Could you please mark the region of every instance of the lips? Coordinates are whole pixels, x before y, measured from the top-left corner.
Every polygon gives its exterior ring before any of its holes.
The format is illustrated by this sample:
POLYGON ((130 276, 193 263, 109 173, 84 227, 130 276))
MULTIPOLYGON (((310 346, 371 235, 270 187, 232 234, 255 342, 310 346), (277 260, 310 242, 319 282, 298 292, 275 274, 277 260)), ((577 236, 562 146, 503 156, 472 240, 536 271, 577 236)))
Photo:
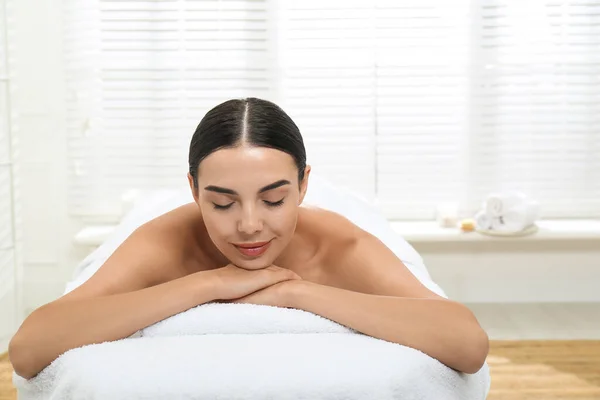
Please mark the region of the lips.
POLYGON ((256 248, 261 247, 266 244, 270 242, 266 241, 263 241, 265 242, 260 242, 244 244, 236 244, 237 247, 244 248, 256 248))
POLYGON ((271 241, 266 242, 246 243, 244 244, 234 245, 239 252, 244 255, 250 257, 257 257, 261 255, 266 252, 270 245, 271 241))

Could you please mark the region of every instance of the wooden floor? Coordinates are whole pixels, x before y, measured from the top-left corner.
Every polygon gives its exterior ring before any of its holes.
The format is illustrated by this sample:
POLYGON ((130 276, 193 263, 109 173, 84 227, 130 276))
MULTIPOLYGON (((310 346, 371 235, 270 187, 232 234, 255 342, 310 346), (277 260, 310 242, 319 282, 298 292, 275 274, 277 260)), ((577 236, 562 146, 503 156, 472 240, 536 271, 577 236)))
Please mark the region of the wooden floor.
MULTIPOLYGON (((492 341, 488 362, 491 371, 492 383, 488 400, 550 400, 561 399, 600 400, 600 341, 576 340, 578 341, 492 341)), ((0 357, 0 400, 16 400, 16 394, 11 382, 12 369, 6 355, 0 357)))
POLYGON ((600 340, 600 303, 514 303, 510 304, 496 303, 468 303, 467 306, 473 311, 481 325, 492 340, 580 340, 587 339, 600 340))
POLYGON ((0 400, 17 400, 16 391, 12 384, 12 367, 9 361, 6 353, 0 356, 0 400))
POLYGON ((600 341, 492 341, 488 363, 490 367, 492 383, 488 400, 553 400, 562 399, 595 400, 600 399, 600 341))

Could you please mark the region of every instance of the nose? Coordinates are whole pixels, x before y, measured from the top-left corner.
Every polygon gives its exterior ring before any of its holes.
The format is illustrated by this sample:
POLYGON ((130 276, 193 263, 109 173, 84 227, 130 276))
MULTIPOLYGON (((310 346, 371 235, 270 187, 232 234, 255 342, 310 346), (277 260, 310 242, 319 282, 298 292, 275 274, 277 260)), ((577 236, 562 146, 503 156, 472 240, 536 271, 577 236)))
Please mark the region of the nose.
POLYGON ((250 205, 243 208, 242 216, 240 221, 238 223, 238 231, 246 234, 251 235, 262 230, 262 220, 258 212, 254 206, 250 205))

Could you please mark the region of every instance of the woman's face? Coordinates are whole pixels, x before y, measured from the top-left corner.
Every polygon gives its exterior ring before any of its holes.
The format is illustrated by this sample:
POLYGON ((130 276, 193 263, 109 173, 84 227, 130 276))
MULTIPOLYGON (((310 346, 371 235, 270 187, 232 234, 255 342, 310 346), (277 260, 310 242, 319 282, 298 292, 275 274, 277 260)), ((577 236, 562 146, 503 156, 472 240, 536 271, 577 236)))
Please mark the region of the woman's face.
MULTIPOLYGON (((219 251, 233 264, 246 269, 259 269, 271 265, 287 246, 293 237, 295 231, 299 206, 306 192, 310 167, 307 167, 302 184, 299 190, 297 168, 292 157, 284 152, 270 148, 241 146, 239 147, 219 150, 211 154, 201 162, 198 172, 198 191, 194 197, 201 210, 208 234, 219 251)), ((188 176, 193 191, 192 176, 188 176)))

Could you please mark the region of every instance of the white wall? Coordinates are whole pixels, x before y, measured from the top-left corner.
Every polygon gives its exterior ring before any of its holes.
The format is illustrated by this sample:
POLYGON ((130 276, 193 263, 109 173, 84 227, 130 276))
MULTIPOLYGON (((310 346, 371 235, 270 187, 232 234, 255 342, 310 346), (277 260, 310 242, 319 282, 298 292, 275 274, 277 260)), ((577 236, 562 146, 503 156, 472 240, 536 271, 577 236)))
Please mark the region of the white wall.
POLYGON ((461 302, 595 302, 600 302, 600 239, 577 240, 519 241, 504 241, 500 239, 495 241, 477 242, 412 243, 422 256, 433 278, 446 292, 451 298, 461 302))
POLYGON ((62 5, 60 0, 9 0, 9 15, 13 29, 9 42, 11 58, 11 99, 14 113, 13 128, 17 142, 22 216, 23 250, 22 282, 23 311, 27 313, 38 306, 56 297, 61 293, 65 277, 73 267, 75 250, 71 244, 73 235, 79 227, 69 218, 66 206, 67 182, 67 144, 65 130, 65 93, 62 51, 62 5))
POLYGON ((5 43, 6 26, 5 9, 5 0, 0 0, 0 352, 3 344, 14 329, 17 306, 16 301, 17 297, 15 275, 15 235, 11 212, 13 208, 13 186, 11 176, 13 167, 10 161, 9 150, 10 146, 9 113, 7 70, 5 43))

